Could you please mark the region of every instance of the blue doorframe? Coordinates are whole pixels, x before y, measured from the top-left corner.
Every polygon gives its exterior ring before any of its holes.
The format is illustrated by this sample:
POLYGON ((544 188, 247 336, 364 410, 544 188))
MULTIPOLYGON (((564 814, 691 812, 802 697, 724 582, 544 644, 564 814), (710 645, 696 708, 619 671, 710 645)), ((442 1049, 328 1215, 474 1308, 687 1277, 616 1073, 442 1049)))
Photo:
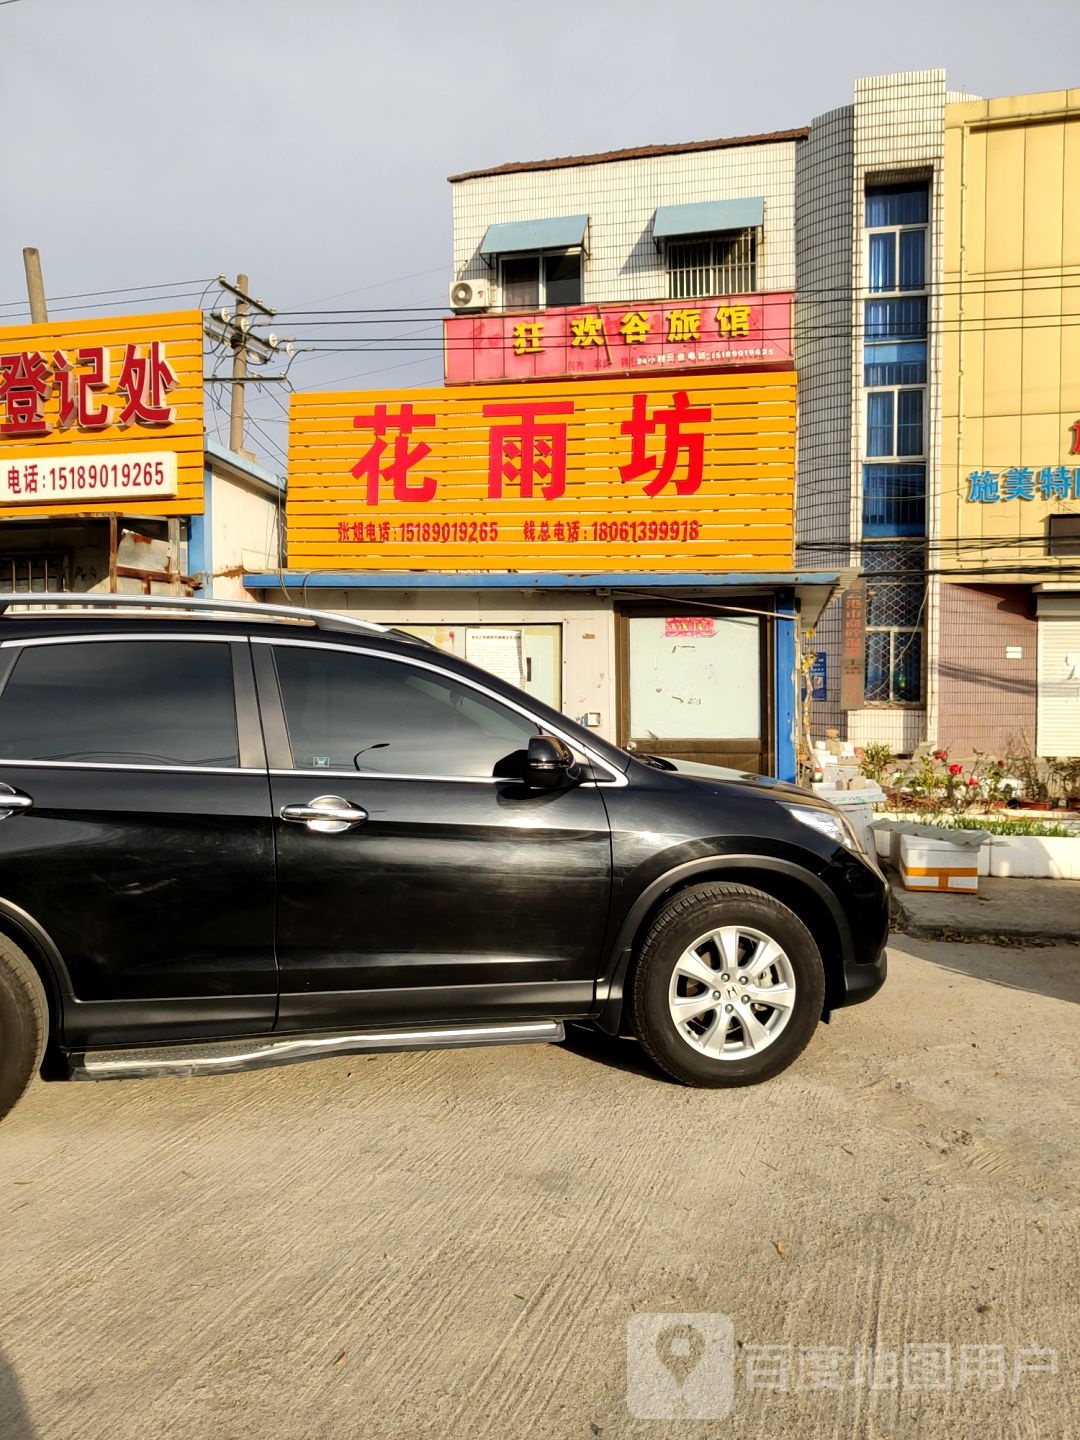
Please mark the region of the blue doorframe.
POLYGON ((775 727, 774 740, 775 772, 778 779, 795 782, 797 774, 796 745, 796 708, 798 701, 797 645, 794 590, 785 588, 776 592, 776 617, 774 621, 774 707, 775 727))

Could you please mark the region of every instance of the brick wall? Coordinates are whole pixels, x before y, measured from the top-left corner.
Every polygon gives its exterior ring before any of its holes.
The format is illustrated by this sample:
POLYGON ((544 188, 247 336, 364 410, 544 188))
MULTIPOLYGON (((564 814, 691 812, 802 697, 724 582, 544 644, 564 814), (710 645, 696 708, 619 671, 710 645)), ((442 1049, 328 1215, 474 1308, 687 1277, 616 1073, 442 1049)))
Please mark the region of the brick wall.
POLYGON ((979 750, 1002 755, 1011 736, 1024 733, 1034 746, 1036 731, 1036 689, 1037 631, 1034 596, 1030 588, 1022 586, 971 586, 944 584, 940 586, 941 636, 938 658, 939 707, 938 743, 960 756, 979 750), (1020 647, 1021 659, 1006 659, 1006 647, 1020 647))

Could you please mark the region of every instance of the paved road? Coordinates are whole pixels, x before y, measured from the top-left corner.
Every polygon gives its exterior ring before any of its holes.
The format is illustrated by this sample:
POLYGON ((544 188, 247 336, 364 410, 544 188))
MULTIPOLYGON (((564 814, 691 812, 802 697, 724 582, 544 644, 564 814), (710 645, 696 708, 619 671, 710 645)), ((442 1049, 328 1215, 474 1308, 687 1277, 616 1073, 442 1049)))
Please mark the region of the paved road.
MULTIPOLYGON (((102 1436, 110 1440, 407 1437, 837 1436, 1062 1437, 1079 1434, 1078 1039, 1080 956, 1064 950, 1005 950, 904 941, 881 997, 824 1027, 794 1071, 753 1091, 687 1092, 649 1073, 631 1044, 584 1036, 570 1046, 375 1057, 204 1080, 36 1087, 0 1131, 0 1438, 102 1436), (726 1420, 632 1420, 626 1409, 627 1319, 654 1312, 730 1315, 735 1330, 733 1411, 726 1420)), ((724 1396, 723 1322, 716 1320, 683 1392, 672 1382, 687 1331, 661 1336, 669 1370, 650 1351, 636 1372, 647 1395, 724 1396)))

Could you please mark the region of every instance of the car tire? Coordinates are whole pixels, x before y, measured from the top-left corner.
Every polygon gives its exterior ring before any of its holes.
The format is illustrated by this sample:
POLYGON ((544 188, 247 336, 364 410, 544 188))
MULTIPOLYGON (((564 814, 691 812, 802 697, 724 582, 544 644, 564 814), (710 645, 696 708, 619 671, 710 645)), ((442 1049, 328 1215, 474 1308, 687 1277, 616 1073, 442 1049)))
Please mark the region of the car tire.
POLYGON ((639 950, 630 995, 634 1031, 647 1054, 668 1075, 685 1084, 700 1087, 746 1086, 769 1079, 789 1066, 807 1045, 821 1016, 824 1002, 824 971, 820 952, 808 929, 793 911, 770 895, 742 884, 708 883, 681 892, 666 904, 650 925, 639 950))
POLYGON ((25 953, 4 936, 0 934, 0 1121, 6 1116, 21 1097, 42 1062, 48 1033, 48 1002, 40 979, 25 953))

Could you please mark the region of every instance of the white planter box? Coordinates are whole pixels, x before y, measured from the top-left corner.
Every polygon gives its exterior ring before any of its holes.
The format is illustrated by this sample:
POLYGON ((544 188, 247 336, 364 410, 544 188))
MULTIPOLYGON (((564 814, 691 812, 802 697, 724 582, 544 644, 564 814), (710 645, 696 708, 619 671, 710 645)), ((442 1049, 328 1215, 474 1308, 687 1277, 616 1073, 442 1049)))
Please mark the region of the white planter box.
POLYGON ((990 875, 996 877, 1031 878, 1080 879, 1080 837, 1032 836, 993 836, 987 847, 990 852, 990 875))

